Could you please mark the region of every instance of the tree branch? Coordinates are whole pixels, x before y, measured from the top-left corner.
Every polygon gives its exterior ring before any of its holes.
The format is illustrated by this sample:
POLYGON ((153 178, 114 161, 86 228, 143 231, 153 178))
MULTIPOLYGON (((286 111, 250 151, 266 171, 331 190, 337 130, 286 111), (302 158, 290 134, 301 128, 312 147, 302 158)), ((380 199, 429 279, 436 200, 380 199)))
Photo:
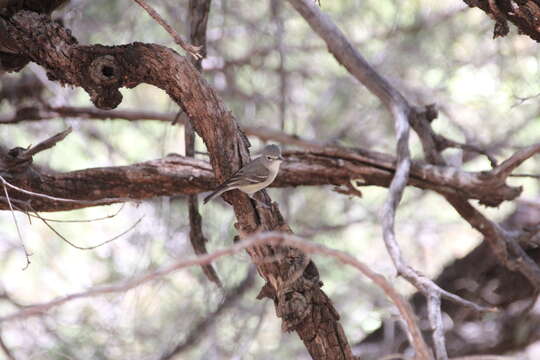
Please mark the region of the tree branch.
MULTIPOLYGON (((199 46, 204 49, 206 46, 206 30, 208 15, 210 8, 210 0, 190 0, 189 5, 190 39, 192 43, 199 46)), ((188 208, 190 228, 189 237, 193 248, 196 254, 201 255, 207 253, 206 245, 207 239, 204 235, 202 227, 202 218, 199 212, 199 205, 197 195, 188 195, 188 208)), ((195 158, 195 139, 196 135, 190 121, 185 121, 184 126, 184 133, 185 153, 187 157, 195 158)), ((215 268, 210 264, 202 266, 203 272, 209 280, 215 283, 219 287, 223 287, 215 268)), ((192 63, 200 72, 202 68, 201 63, 206 54, 206 49, 197 57, 192 57, 192 63)), ((177 118, 182 117, 183 113, 179 112, 177 118)))
POLYGON ((176 43, 185 51, 196 59, 199 59, 203 57, 199 53, 201 47, 192 45, 185 42, 175 30, 150 6, 146 2, 142 0, 133 0, 140 6, 161 26, 171 35, 176 43))
MULTIPOLYGON (((187 158, 176 154, 171 154, 164 158, 126 166, 93 168, 63 173, 47 173, 38 168, 8 179, 9 183, 24 189, 27 193, 10 189, 10 199, 20 208, 35 211, 59 211, 129 201, 137 201, 162 196, 192 195, 207 191, 216 186, 217 182, 211 171, 211 165, 206 161, 187 158), (45 194, 44 196, 32 196, 32 193, 45 194)), ((394 174, 393 157, 380 153, 331 147, 318 150, 289 152, 284 155, 286 159, 272 187, 289 187, 322 185, 347 186, 352 182, 360 186, 374 185, 388 187, 394 174)), ((469 173, 450 168, 445 172, 443 167, 436 167, 414 162, 408 184, 423 189, 428 189, 444 195, 460 195, 467 198, 491 201, 495 198, 503 198, 507 196, 503 188, 498 189, 501 193, 491 190, 487 183, 481 180, 481 173, 469 173), (464 181, 455 181, 460 178, 464 181)), ((0 209, 8 209, 7 202, 0 202, 0 209)))
MULTIPOLYGON (((26 57, 44 67, 50 79, 84 88, 97 108, 114 109, 123 99, 119 87, 134 87, 141 83, 147 83, 163 89, 183 110, 189 118, 195 130, 202 138, 209 152, 211 164, 217 179, 222 181, 250 160, 248 139, 240 130, 233 115, 188 60, 169 49, 158 45, 137 43, 123 46, 80 46, 68 30, 48 17, 21 10, 7 20, 8 31, 26 57)), ((274 262, 258 264, 258 269, 274 292, 273 299, 284 329, 297 332, 314 359, 352 359, 351 350, 331 301, 322 290, 316 265, 298 250, 287 247, 278 251, 285 251, 288 255, 274 262), (301 299, 305 307, 296 307, 290 299, 301 299)), ((262 230, 290 231, 276 204, 269 209, 257 209, 247 196, 238 191, 232 191, 223 196, 233 207, 237 221, 236 228, 242 235, 262 230)), ((248 250, 250 257, 271 256, 277 250, 267 245, 248 250)), ((266 203, 270 202, 267 193, 262 191, 266 203)))
POLYGON ((519 33, 528 35, 532 39, 539 43, 540 39, 540 7, 537 2, 533 0, 517 1, 496 1, 490 0, 486 1, 472 0, 462 0, 470 7, 476 7, 482 10, 496 22, 493 34, 494 38, 501 36, 505 36, 509 33, 508 20, 518 28, 519 33))
MULTIPOLYGON (((343 264, 349 265, 355 268, 381 288, 386 295, 394 304, 407 324, 416 345, 424 348, 416 351, 430 352, 423 340, 416 318, 410 306, 383 276, 373 271, 365 264, 361 262, 351 255, 343 251, 331 249, 325 246, 308 241, 288 233, 267 232, 250 235, 241 242, 215 252, 176 263, 140 277, 132 279, 123 283, 100 287, 58 298, 49 302, 29 306, 19 311, 0 318, 0 323, 28 318, 34 316, 38 316, 56 307, 77 299, 106 295, 111 293, 124 292, 147 283, 161 278, 181 269, 210 263, 222 257, 234 254, 245 249, 251 249, 263 245, 272 245, 278 248, 285 245, 299 249, 307 253, 321 254, 332 257, 343 264)), ((263 256, 256 260, 261 263, 267 261, 263 256)))

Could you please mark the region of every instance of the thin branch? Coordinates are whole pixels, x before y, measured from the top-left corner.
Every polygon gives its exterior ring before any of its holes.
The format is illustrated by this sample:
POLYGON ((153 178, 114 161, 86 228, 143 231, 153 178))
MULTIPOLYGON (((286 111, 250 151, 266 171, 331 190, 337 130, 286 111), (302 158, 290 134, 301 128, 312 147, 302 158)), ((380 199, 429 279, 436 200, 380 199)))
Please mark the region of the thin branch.
POLYGON ((41 216, 41 215, 36 213, 35 215, 28 212, 28 215, 35 218, 38 218, 43 221, 44 220, 49 222, 64 223, 79 223, 94 222, 108 219, 116 217, 123 209, 125 207, 125 203, 122 203, 121 205, 116 212, 110 215, 89 219, 70 219, 66 220, 62 219, 53 219, 41 216))
POLYGON ((502 182, 511 174, 511 172, 525 161, 539 152, 540 152, 540 143, 538 143, 527 147, 519 151, 514 154, 509 158, 503 162, 496 168, 491 172, 494 177, 498 179, 502 182))
POLYGON ((279 77, 279 110, 280 128, 283 132, 285 129, 287 104, 288 84, 288 74, 285 67, 285 63, 286 59, 285 54, 284 38, 285 32, 285 26, 282 14, 282 0, 270 0, 271 16, 276 28, 274 37, 275 39, 275 44, 279 57, 279 63, 276 71, 279 77))
POLYGON ((142 216, 133 224, 128 228, 121 233, 115 236, 96 245, 85 247, 77 245, 70 241, 64 236, 61 234, 43 218, 37 213, 34 214, 50 229, 65 242, 71 246, 77 249, 82 250, 90 250, 95 249, 113 241, 121 237, 129 232, 135 228, 142 220, 145 216, 142 216))
POLYGON ((45 140, 35 145, 24 151, 22 155, 25 157, 30 157, 38 153, 51 148, 61 141, 68 135, 71 133, 72 129, 73 128, 69 127, 67 129, 61 132, 56 134, 45 140))
POLYGON ((510 174, 509 177, 516 177, 531 178, 540 179, 540 175, 538 174, 519 174, 513 173, 515 174, 510 174))
POLYGON ((150 6, 143 0, 133 0, 141 7, 160 25, 173 37, 174 41, 188 53, 196 59, 203 58, 200 54, 201 47, 192 45, 185 42, 180 36, 160 15, 150 6))
POLYGON ((179 262, 140 277, 129 280, 123 283, 94 288, 87 291, 76 293, 58 298, 51 301, 26 307, 22 310, 0 318, 0 323, 41 315, 55 307, 62 305, 72 300, 86 298, 127 291, 136 287, 155 280, 184 268, 210 263, 222 257, 231 255, 245 249, 263 245, 286 245, 294 247, 308 253, 316 253, 330 256, 343 263, 354 267, 380 287, 395 305, 406 323, 412 338, 415 339, 414 346, 422 346, 423 350, 416 348, 417 353, 428 352, 429 351, 421 336, 421 332, 409 303, 403 299, 386 279, 385 277, 373 271, 366 265, 358 260, 353 256, 340 250, 336 250, 308 241, 287 233, 268 232, 255 234, 229 247, 201 256, 179 262))
POLYGON ((471 144, 461 143, 447 138, 438 134, 434 134, 434 138, 437 144, 438 151, 444 150, 448 148, 455 148, 483 155, 488 159, 492 168, 495 168, 498 164, 497 160, 487 151, 483 149, 478 146, 471 144))
POLYGON ((12 217, 15 224, 18 236, 20 242, 25 255, 26 263, 22 270, 26 270, 29 266, 31 262, 30 263, 30 258, 31 254, 28 251, 25 245, 19 225, 15 215, 13 207, 6 187, 6 184, 4 182, 3 187, 7 202, 9 206, 12 217))

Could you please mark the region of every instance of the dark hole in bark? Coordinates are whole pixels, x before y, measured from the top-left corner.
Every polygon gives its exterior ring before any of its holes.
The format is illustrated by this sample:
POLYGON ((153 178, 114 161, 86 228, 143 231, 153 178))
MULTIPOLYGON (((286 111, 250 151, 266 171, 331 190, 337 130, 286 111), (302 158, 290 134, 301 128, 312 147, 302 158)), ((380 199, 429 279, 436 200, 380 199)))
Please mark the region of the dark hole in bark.
POLYGON ((103 66, 102 70, 102 74, 107 77, 112 77, 114 74, 114 68, 109 66, 103 66))

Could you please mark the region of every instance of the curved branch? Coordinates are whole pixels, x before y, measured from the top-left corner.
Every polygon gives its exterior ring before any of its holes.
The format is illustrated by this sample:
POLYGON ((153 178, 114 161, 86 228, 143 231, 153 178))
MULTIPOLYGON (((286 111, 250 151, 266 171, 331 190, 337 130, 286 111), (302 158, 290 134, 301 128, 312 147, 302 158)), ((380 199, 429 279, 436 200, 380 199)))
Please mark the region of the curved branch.
MULTIPOLYGON (((97 107, 103 109, 114 109, 123 99, 119 87, 132 88, 144 82, 164 90, 184 110, 196 132, 201 136, 209 152, 211 165, 218 180, 222 181, 249 160, 249 142, 238 126, 233 115, 188 59, 165 47, 152 44, 135 43, 122 46, 80 46, 68 30, 48 17, 27 11, 19 11, 7 20, 7 28, 11 36, 26 57, 44 67, 50 79, 83 88, 97 107)), ((316 265, 297 249, 275 249, 269 246, 261 246, 247 251, 253 259, 263 256, 271 256, 278 250, 290 254, 284 258, 268 263, 258 264, 258 270, 274 293, 269 295, 273 298, 284 329, 297 332, 314 359, 352 359, 352 353, 339 321, 339 317, 331 301, 322 290, 316 265), (295 306, 290 299, 301 300, 305 306, 295 306)), ((236 228, 242 235, 262 230, 290 231, 275 203, 270 209, 256 209, 248 197, 236 191, 228 193, 223 196, 234 208, 237 221, 236 228)), ((148 196, 152 191, 147 189, 140 194, 148 196)), ((263 191, 263 197, 269 196, 263 191)))

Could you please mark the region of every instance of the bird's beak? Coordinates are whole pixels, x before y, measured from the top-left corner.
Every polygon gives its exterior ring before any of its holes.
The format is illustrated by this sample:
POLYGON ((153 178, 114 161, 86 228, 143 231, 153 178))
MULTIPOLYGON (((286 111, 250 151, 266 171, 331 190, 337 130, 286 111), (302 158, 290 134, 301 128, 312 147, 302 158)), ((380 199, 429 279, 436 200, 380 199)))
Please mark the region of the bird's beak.
POLYGON ((285 160, 282 155, 279 155, 278 159, 282 161, 284 161, 285 160))

